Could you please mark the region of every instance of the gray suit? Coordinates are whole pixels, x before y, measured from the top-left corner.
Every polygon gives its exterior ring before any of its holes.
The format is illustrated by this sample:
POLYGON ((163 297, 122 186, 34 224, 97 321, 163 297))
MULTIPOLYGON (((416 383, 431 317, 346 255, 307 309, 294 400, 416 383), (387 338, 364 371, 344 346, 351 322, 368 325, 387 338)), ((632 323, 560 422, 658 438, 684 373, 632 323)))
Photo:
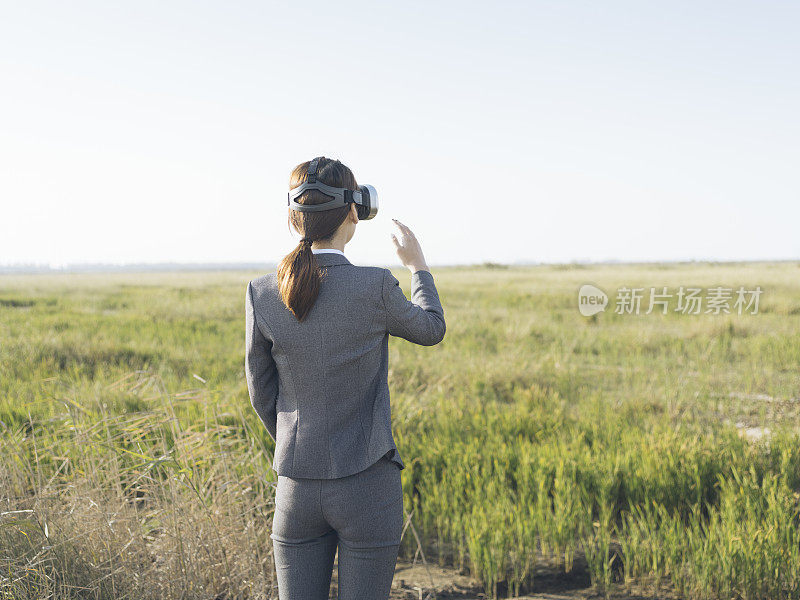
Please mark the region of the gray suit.
POLYGON ((252 405, 276 444, 273 469, 285 477, 328 479, 345 477, 363 471, 387 454, 402 470, 405 466, 396 447, 391 430, 389 389, 387 384, 389 335, 401 337, 414 343, 429 346, 439 343, 445 335, 444 315, 431 272, 418 271, 412 275, 412 302, 407 299, 392 272, 385 268, 356 266, 341 254, 325 253, 314 255, 323 272, 319 296, 304 322, 299 322, 281 301, 274 272, 248 282, 246 298, 246 377, 252 405))

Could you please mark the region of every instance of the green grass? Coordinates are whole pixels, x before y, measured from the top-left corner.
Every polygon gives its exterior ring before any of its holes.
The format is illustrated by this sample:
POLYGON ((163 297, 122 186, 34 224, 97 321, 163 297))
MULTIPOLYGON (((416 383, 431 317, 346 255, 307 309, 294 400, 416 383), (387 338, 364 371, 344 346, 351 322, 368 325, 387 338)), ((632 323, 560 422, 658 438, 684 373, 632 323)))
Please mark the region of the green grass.
MULTIPOLYGON (((401 552, 469 570, 495 597, 535 590, 534 566, 545 561, 569 572, 586 569, 596 590, 618 593, 634 589, 691 598, 800 598, 800 439, 800 377, 800 269, 797 263, 441 268, 434 271, 449 328, 444 342, 432 348, 418 347, 394 337, 389 347, 394 433, 407 467, 403 473, 406 512, 423 545, 407 529, 401 552), (613 292, 621 287, 760 287, 764 290, 757 315, 618 315, 613 312, 613 292), (592 282, 612 295, 612 306, 594 319, 577 311, 577 289, 592 282), (743 439, 736 425, 768 426, 772 433, 756 443, 743 439)), ((273 509, 272 442, 250 406, 243 373, 245 283, 258 272, 184 273, 0 276, 0 598, 249 597, 276 596, 268 532, 273 509)), ((410 277, 396 271, 408 295, 410 277)))

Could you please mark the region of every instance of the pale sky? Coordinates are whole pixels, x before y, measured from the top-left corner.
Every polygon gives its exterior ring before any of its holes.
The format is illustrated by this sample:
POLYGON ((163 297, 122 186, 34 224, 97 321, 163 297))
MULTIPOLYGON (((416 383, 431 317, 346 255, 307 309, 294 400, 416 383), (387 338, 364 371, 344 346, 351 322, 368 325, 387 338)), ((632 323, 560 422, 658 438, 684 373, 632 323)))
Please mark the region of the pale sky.
POLYGON ((339 159, 380 192, 378 218, 360 224, 346 253, 355 264, 396 265, 390 217, 398 218, 415 230, 430 265, 482 262, 799 258, 800 254, 800 115, 800 3, 764 1, 582 2, 191 2, 138 0, 127 2, 4 2, 0 24, 0 264, 24 263, 277 261, 297 243, 288 229, 286 199, 291 168, 320 154, 339 159))

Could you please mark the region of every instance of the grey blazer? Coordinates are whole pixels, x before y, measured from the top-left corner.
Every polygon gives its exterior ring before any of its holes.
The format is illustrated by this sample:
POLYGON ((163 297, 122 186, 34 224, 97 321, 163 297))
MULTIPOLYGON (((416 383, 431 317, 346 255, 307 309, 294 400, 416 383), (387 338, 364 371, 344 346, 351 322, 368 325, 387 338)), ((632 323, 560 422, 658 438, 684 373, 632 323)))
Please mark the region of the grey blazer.
POLYGON ((251 403, 276 445, 272 469, 280 475, 299 478, 338 478, 361 472, 388 453, 401 469, 405 468, 391 432, 389 387, 387 383, 389 334, 400 337, 414 343, 429 346, 439 343, 445 335, 444 314, 431 272, 419 270, 412 275, 412 302, 407 299, 391 271, 385 268, 353 265, 345 256, 334 253, 314 254, 323 274, 318 298, 304 321, 300 323, 281 301, 275 272, 256 278, 248 282, 246 296, 246 340, 245 371, 251 403))

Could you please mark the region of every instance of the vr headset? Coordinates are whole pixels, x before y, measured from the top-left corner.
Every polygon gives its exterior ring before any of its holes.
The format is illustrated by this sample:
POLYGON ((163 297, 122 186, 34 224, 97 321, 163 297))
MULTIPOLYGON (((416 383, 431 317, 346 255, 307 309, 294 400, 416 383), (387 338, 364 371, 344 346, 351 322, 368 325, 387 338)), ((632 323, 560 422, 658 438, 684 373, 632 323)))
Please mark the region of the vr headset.
POLYGON ((308 167, 307 181, 288 192, 288 206, 293 210, 303 212, 313 212, 329 210, 346 206, 351 203, 355 203, 359 220, 368 220, 374 218, 378 211, 378 195, 376 189, 371 185, 360 185, 358 191, 333 187, 317 181, 317 168, 320 156, 311 161, 308 167), (334 198, 321 204, 307 205, 297 203, 295 199, 308 190, 317 190, 326 195, 334 198))

